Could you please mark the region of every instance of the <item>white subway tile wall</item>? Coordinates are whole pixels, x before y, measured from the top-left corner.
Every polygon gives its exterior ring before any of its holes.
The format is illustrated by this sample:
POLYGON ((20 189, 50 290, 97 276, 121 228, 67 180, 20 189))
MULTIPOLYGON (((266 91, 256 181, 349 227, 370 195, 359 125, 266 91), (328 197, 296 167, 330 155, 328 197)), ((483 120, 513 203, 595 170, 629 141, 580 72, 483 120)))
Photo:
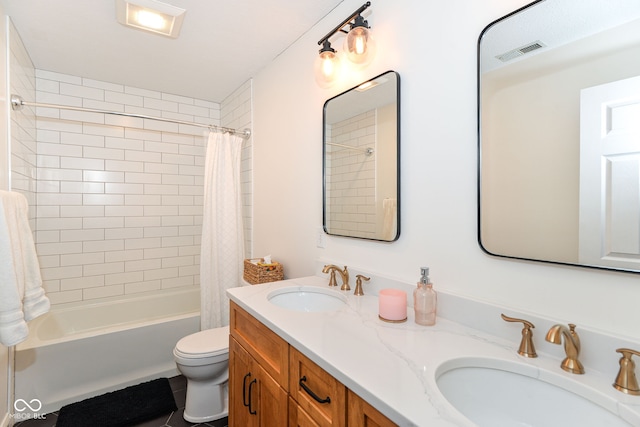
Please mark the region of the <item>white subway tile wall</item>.
MULTIPOLYGON (((133 118, 38 107, 36 111, 36 137, 32 156, 37 167, 34 175, 35 237, 46 291, 53 304, 95 299, 178 287, 199 285, 199 262, 202 215, 204 162, 206 149, 205 128, 133 118)), ((240 128, 251 128, 251 81, 245 84, 221 104, 41 70, 35 70, 35 98, 38 102, 69 105, 132 113, 240 128)), ((251 247, 251 142, 246 140, 243 151, 242 173, 247 255, 251 247)), ((12 167, 12 177, 21 172, 12 167)))
MULTIPOLYGON (((19 114, 11 113, 11 189, 20 192, 26 196, 29 203, 30 226, 34 230, 36 214, 36 193, 37 189, 36 180, 36 118, 33 108, 24 106, 19 114)), ((32 62, 14 26, 10 22, 9 27, 9 36, 10 54, 9 67, 10 93, 20 95, 26 101, 35 101, 35 70, 32 62)), ((45 185, 45 189, 51 187, 45 185)))
MULTIPOLYGON (((221 121, 224 126, 240 130, 252 129, 253 116, 252 99, 252 79, 242 85, 223 101, 221 105, 221 121)), ((253 150, 252 143, 253 140, 251 136, 243 144, 241 158, 241 186, 243 205, 245 248, 245 253, 248 258, 251 258, 253 253, 252 241, 253 209, 253 159, 252 154, 253 150)))
POLYGON ((326 171, 331 190, 328 196, 327 212, 328 226, 333 234, 374 238, 376 234, 376 219, 375 156, 366 156, 363 151, 367 148, 375 148, 376 140, 376 111, 372 110, 334 124, 327 132, 327 136, 330 142, 355 147, 356 151, 338 146, 329 146, 330 155, 326 171))

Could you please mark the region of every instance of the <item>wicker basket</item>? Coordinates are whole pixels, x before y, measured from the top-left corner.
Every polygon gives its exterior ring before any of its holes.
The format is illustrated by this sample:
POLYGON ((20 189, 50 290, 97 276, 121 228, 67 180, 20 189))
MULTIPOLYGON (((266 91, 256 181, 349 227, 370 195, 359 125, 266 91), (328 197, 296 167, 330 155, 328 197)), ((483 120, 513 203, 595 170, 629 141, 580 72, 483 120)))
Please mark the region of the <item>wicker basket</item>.
POLYGON ((283 271, 283 266, 277 262, 267 265, 258 265, 258 262, 264 262, 264 258, 257 258, 253 259, 244 259, 244 272, 243 276, 246 281, 252 284, 258 284, 276 281, 283 280, 284 276, 283 271))

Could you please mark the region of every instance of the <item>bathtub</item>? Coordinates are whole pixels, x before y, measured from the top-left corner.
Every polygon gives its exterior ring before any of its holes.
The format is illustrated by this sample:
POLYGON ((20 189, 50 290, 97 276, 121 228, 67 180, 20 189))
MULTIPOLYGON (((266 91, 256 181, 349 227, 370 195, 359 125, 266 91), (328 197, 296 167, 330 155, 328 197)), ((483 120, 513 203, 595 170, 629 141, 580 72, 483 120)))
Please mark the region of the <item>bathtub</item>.
POLYGON ((29 322, 29 338, 16 347, 15 366, 15 398, 30 401, 37 398, 43 404, 38 413, 48 413, 59 410, 64 405, 145 381, 165 376, 170 377, 178 374, 172 352, 177 340, 200 329, 200 296, 198 287, 184 290, 167 291, 123 299, 113 299, 82 305, 75 303, 56 306, 48 313, 29 322))

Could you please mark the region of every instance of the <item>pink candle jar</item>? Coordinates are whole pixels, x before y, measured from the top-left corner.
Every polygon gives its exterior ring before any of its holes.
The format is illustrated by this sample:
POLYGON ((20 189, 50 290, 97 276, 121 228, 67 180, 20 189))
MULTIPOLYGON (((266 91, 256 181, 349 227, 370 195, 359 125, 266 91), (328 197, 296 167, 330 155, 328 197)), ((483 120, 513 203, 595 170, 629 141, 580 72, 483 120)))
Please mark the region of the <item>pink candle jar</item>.
POLYGON ((379 292, 379 318, 384 321, 397 323, 407 321, 407 294, 403 291, 395 289, 384 289, 379 292))

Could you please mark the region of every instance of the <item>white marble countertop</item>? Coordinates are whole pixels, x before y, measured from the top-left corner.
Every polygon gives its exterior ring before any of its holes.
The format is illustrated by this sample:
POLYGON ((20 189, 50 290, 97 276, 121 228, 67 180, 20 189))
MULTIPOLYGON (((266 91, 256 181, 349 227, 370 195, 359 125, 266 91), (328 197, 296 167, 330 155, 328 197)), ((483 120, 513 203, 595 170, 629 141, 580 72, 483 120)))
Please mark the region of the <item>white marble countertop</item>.
MULTIPOLYGON (((350 292, 334 291, 346 295, 348 303, 338 311, 322 312, 302 312, 281 308, 269 302, 267 296, 272 290, 295 286, 316 286, 328 289, 326 277, 311 276, 258 285, 240 287, 227 290, 229 298, 235 302, 393 421, 402 426, 470 426, 474 425, 451 406, 437 389, 436 378, 442 364, 460 358, 498 360, 514 364, 532 372, 534 377, 552 376, 561 380, 563 388, 571 389, 586 386, 597 391, 598 399, 607 400, 610 410, 636 422, 640 418, 640 397, 625 395, 610 387, 614 378, 591 369, 584 375, 574 375, 562 371, 559 366, 564 353, 561 346, 552 346, 558 357, 545 355, 532 359, 521 357, 516 353, 520 338, 520 329, 512 324, 506 327, 512 337, 507 339, 480 330, 486 321, 477 321, 478 330, 439 316, 435 326, 425 327, 414 323, 413 309, 408 308, 408 322, 393 324, 378 319, 378 298, 374 295, 355 296, 350 292)), ((499 320, 491 313, 492 321, 501 328, 507 323, 499 320)), ((478 309, 479 317, 484 311, 478 309)))

